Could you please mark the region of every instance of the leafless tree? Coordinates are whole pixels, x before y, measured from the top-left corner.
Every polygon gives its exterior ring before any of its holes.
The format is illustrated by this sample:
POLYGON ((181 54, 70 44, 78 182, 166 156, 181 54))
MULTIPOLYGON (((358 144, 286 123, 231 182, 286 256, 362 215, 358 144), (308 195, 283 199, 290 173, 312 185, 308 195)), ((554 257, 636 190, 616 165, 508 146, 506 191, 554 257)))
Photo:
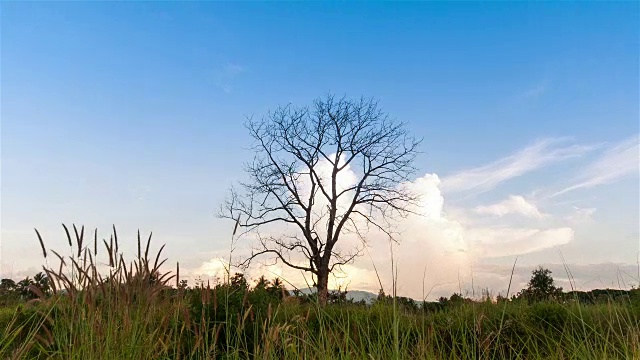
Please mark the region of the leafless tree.
POLYGON ((337 99, 330 95, 315 101, 312 107, 282 106, 258 121, 249 120, 247 126, 254 141, 255 158, 245 167, 250 180, 231 190, 231 194, 222 207, 221 216, 235 220, 242 236, 251 235, 255 241, 253 252, 240 263, 247 267, 256 256, 267 254, 290 267, 312 273, 318 292, 319 301, 323 306, 327 300, 329 275, 337 267, 348 263, 361 254, 363 248, 357 245, 347 252, 340 251, 336 246, 342 235, 349 233, 359 238, 364 247, 366 231, 373 227, 395 240, 394 221, 397 217, 407 215, 416 199, 409 187, 403 185, 415 170, 413 163, 420 141, 406 131, 404 123, 395 121, 382 111, 375 100, 337 99), (264 231, 278 224, 285 224, 290 231, 264 231))

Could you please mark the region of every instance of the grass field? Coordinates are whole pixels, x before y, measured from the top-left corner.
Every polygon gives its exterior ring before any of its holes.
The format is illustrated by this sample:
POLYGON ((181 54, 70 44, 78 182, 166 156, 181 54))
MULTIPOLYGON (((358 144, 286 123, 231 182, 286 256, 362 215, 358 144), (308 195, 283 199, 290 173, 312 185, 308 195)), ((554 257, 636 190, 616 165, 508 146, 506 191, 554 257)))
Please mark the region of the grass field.
MULTIPOLYGON (((589 305, 548 303, 467 303, 428 313, 397 308, 391 303, 378 303, 371 306, 344 304, 320 308, 312 304, 277 304, 269 301, 254 305, 247 299, 244 304, 231 303, 237 294, 229 294, 228 303, 223 295, 216 306, 213 301, 215 290, 208 292, 196 291, 158 293, 152 298, 124 299, 116 295, 91 300, 84 298, 52 298, 43 302, 0 309, 1 344, 0 353, 2 358, 103 359, 258 358, 317 359, 633 359, 640 358, 640 305, 613 303, 589 305)), ((219 287, 216 292, 222 296, 229 288, 219 287)))
POLYGON ((75 245, 79 249, 58 268, 45 268, 52 285, 51 296, 32 289, 39 297, 29 301, 6 301, 0 308, 0 358, 7 359, 640 359, 640 292, 634 289, 629 295, 615 298, 600 297, 592 303, 573 300, 571 296, 555 301, 532 302, 523 300, 477 301, 466 300, 408 305, 390 296, 370 305, 341 301, 321 308, 311 299, 288 297, 281 284, 265 282, 250 287, 242 275, 229 276, 225 282, 214 286, 187 288, 179 280, 179 267, 171 273, 161 271, 160 252, 152 260, 139 244, 138 258, 128 264, 118 253, 116 244, 105 243, 110 266, 103 275, 98 271, 93 254, 97 253, 97 242, 83 247, 84 240, 78 237, 75 245))

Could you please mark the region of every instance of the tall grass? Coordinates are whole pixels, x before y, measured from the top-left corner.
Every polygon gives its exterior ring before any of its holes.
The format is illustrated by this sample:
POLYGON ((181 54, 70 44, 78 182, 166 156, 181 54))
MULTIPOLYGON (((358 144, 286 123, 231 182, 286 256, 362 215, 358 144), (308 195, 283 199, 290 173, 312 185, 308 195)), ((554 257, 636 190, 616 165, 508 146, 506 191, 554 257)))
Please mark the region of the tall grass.
POLYGON ((256 294, 231 284, 229 275, 223 284, 209 284, 186 290, 179 288, 179 265, 173 273, 163 271, 162 247, 156 254, 150 254, 151 235, 144 242, 138 234, 138 253, 132 261, 127 262, 119 251, 119 240, 114 227, 110 240, 99 242, 95 231, 92 241, 86 239, 84 229, 74 227, 72 232, 65 228, 71 255, 64 257, 53 251, 47 251, 40 236, 43 255, 54 254, 60 265, 44 268, 54 285, 55 295, 13 308, 0 309, 0 358, 105 359, 442 359, 640 359, 640 305, 627 301, 590 305, 550 303, 528 304, 524 302, 485 303, 464 303, 439 311, 408 310, 395 301, 380 301, 370 307, 351 304, 333 305, 322 308, 311 302, 304 304, 262 301, 256 294))

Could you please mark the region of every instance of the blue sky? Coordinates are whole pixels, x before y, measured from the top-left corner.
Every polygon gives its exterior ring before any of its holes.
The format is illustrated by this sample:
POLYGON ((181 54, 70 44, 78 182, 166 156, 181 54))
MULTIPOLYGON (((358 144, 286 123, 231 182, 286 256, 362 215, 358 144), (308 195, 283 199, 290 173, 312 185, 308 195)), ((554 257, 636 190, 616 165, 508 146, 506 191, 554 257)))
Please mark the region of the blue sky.
MULTIPOLYGON (((465 262, 496 266, 512 261, 516 254, 526 253, 530 263, 557 262, 558 246, 577 264, 634 264, 639 247, 638 228, 639 4, 631 2, 459 3, 70 3, 2 3, 1 65, 2 107, 2 274, 10 274, 35 268, 42 260, 33 254, 33 227, 41 228, 53 244, 62 244, 60 222, 77 222, 105 230, 113 222, 130 235, 138 228, 154 231, 159 242, 166 242, 172 259, 187 262, 194 271, 228 247, 228 224, 213 217, 229 186, 242 178, 242 162, 250 159, 248 135, 242 125, 247 116, 260 116, 276 106, 289 103, 304 105, 327 93, 378 98, 383 108, 424 139, 416 176, 437 175, 444 200, 443 217, 462 226, 469 246, 489 243, 487 229, 572 229, 572 238, 555 241, 524 237, 522 242, 548 244, 535 250, 515 246, 512 252, 497 259, 486 257, 487 247, 465 262), (479 190, 469 184, 469 174, 486 177, 504 170, 507 176, 479 190), (520 211, 519 196, 547 217, 520 211), (589 215, 583 223, 571 223, 573 212, 589 215), (504 211, 524 215, 512 220, 504 211)), ((443 258, 424 258, 437 264, 443 258)))

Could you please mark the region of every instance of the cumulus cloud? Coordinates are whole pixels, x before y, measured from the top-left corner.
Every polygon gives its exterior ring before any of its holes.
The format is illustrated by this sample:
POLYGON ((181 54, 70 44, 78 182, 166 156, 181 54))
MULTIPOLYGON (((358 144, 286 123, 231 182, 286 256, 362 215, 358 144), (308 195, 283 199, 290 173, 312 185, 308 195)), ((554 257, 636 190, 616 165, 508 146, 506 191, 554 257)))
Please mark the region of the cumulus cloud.
POLYGON ((581 145, 564 145, 568 140, 556 138, 554 139, 543 139, 514 154, 483 166, 462 171, 443 178, 442 185, 443 190, 448 193, 457 192, 470 192, 481 193, 492 189, 504 182, 551 164, 581 156, 590 151, 593 147, 581 145))
MULTIPOLYGON (((398 273, 397 289, 400 294, 418 299, 429 294, 430 300, 469 287, 472 277, 476 283, 486 280, 487 286, 509 283, 505 274, 489 277, 487 269, 479 271, 474 264, 498 258, 527 254, 567 244, 574 240, 574 225, 579 225, 578 220, 590 219, 595 209, 589 208, 576 208, 570 217, 565 214, 542 213, 534 200, 520 195, 512 195, 499 202, 468 209, 453 207, 445 201, 448 194, 466 191, 482 192, 493 188, 510 179, 553 163, 578 157, 591 150, 589 146, 567 145, 564 139, 549 139, 539 141, 519 152, 489 164, 455 174, 442 179, 436 174, 427 174, 401 186, 407 186, 421 197, 418 212, 400 220, 396 226, 399 234, 397 243, 391 242, 386 234, 373 228, 366 234, 366 255, 337 270, 330 279, 330 286, 378 292, 381 283, 388 293, 393 283, 392 262, 398 273)), ((272 259, 264 259, 262 265, 258 263, 246 273, 250 279, 263 275, 280 277, 297 287, 306 287, 313 283, 310 276, 272 259)), ((216 258, 204 263, 192 272, 220 278, 224 275, 224 261, 216 258)), ((344 252, 362 244, 361 239, 353 234, 343 234, 335 249, 344 252)), ((347 188, 357 180, 357 174, 348 166, 336 184, 341 189, 347 188)), ((286 234, 297 229, 274 226, 268 230, 275 234, 286 234)), ((324 178, 323 164, 319 165, 324 178)), ((305 184, 301 183, 299 189, 305 189, 305 184)), ((302 263, 303 259, 290 259, 302 263)), ((322 205, 322 199, 318 199, 318 204, 322 205)))
MULTIPOLYGON (((546 249, 569 243, 574 238, 574 230, 568 227, 552 227, 548 226, 532 227, 523 226, 506 218, 498 217, 493 225, 482 224, 471 218, 445 211, 446 199, 440 188, 441 182, 437 174, 427 174, 414 181, 411 185, 414 191, 422 196, 422 214, 408 216, 400 226, 403 230, 400 243, 393 246, 394 258, 398 271, 398 288, 400 292, 418 299, 430 292, 429 298, 433 299, 443 295, 448 295, 470 284, 475 271, 472 264, 483 259, 508 256, 516 256, 546 249)), ((390 253, 388 244, 380 237, 371 242, 372 256, 382 274, 383 285, 387 288, 391 285, 390 253)), ((353 264, 360 267, 364 262, 353 264)), ((539 220, 535 219, 538 226, 539 220)))
MULTIPOLYGON (((401 279, 398 288, 400 293, 420 298, 422 294, 423 282, 427 290, 437 284, 443 293, 450 292, 458 288, 458 279, 468 270, 467 247, 464 238, 464 228, 458 221, 448 218, 444 212, 444 198, 439 188, 440 180, 436 174, 428 174, 407 185, 421 197, 420 215, 411 215, 401 220, 397 227, 400 232, 399 243, 392 243, 386 234, 373 228, 366 234, 367 241, 366 254, 355 262, 338 268, 330 279, 330 286, 334 288, 338 287, 376 292, 380 289, 380 281, 386 291, 390 292, 392 285, 392 255, 391 246, 393 246, 393 260, 401 279), (423 279, 425 267, 427 271, 423 279)), ((266 257, 258 261, 245 274, 250 278, 255 278, 261 275, 277 275, 300 289, 313 283, 309 275, 288 267, 272 258, 266 257)), ((229 262, 223 257, 215 257, 189 272, 192 277, 223 279, 229 262)), ((363 243, 355 234, 343 234, 336 250, 345 252, 363 243)), ((354 179, 347 172, 344 178, 337 184, 341 187, 348 186, 354 179)), ((273 226, 268 231, 283 233, 288 231, 285 226, 277 227, 273 226)), ((250 246, 244 249, 237 248, 239 257, 248 252, 250 246)), ((291 261, 302 263, 303 259, 299 258, 291 261)))
MULTIPOLYGON (((463 225, 458 221, 448 216, 444 210, 444 197, 440 189, 440 178, 435 174, 428 174, 415 180, 411 185, 413 191, 421 195, 422 211, 420 215, 412 215, 406 218, 400 226, 402 233, 399 245, 394 244, 394 256, 399 276, 398 290, 416 298, 422 298, 424 288, 426 293, 434 286, 433 295, 458 289, 458 279, 468 277, 469 250, 464 234, 465 230, 463 225)), ((384 265, 383 283, 388 289, 391 285, 392 275, 390 265, 391 256, 389 246, 379 239, 376 244, 374 260, 384 265)))
POLYGON ((198 268, 188 271, 188 275, 193 279, 201 278, 210 279, 217 281, 225 279, 228 271, 234 271, 229 265, 229 261, 222 257, 215 257, 201 264, 198 268))
MULTIPOLYGON (((499 290, 509 282, 510 266, 497 268, 481 263, 505 261, 495 258, 522 255, 570 243, 574 238, 574 228, 591 219, 596 210, 589 207, 574 207, 572 212, 559 214, 551 211, 558 203, 551 204, 545 198, 544 213, 538 208, 536 199, 515 195, 510 196, 499 202, 465 208, 464 203, 457 202, 454 208, 448 200, 450 195, 462 192, 483 192, 499 186, 510 179, 523 175, 550 164, 579 157, 592 149, 588 146, 568 145, 564 139, 549 139, 539 141, 519 152, 491 163, 441 178, 436 174, 427 174, 405 184, 421 196, 418 214, 406 217, 397 224, 399 243, 390 243, 386 235, 373 229, 366 235, 368 245, 364 256, 335 272, 330 280, 330 286, 377 292, 381 283, 388 293, 392 287, 391 263, 397 266, 399 294, 419 299, 428 294, 430 299, 448 295, 470 286, 472 276, 475 284, 499 290)), ((559 193, 606 183, 638 171, 638 135, 611 147, 577 176, 574 184, 559 193)), ((300 288, 311 285, 312 281, 309 275, 266 258, 245 272, 249 280, 264 275, 270 278, 279 277, 300 288)), ((208 260, 198 262, 190 268, 183 266, 183 278, 207 280, 223 280, 229 267, 227 256, 216 253, 201 256, 208 260)), ((357 174, 347 167, 338 180, 338 191, 347 188, 357 180, 357 174)), ((337 246, 339 250, 347 251, 357 245, 362 245, 359 238, 353 234, 344 234, 337 246)), ((572 273, 584 284, 598 277, 593 268, 580 268, 572 273)), ((237 245, 232 262, 248 252, 249 241, 237 245)), ((518 270, 518 284, 525 283, 531 273, 528 268, 525 272, 518 270)), ((16 274, 7 262, 10 257, 4 256, 0 271, 16 274)), ((273 226, 274 234, 284 234, 297 229, 273 226)), ((615 278, 613 268, 606 267, 608 278, 604 280, 607 285, 615 278)), ((320 164, 324 178, 331 169, 320 164)), ((327 203, 320 197, 317 204, 321 207, 327 203)), ((231 273, 242 270, 231 267, 231 273)), ((30 233, 20 238, 33 238, 30 233)), ((24 260, 20 265, 27 268, 24 260)), ((3 252, 8 248, 3 243, 3 252)), ((635 232, 632 239, 638 239, 635 232)), ((342 209, 347 204, 340 203, 342 209)), ((19 253, 9 248, 14 254, 19 253)))
MULTIPOLYGON (((544 216, 535 205, 520 196, 513 196, 500 203, 478 208, 478 213, 495 215, 496 225, 479 224, 455 211, 445 212, 445 196, 441 189, 442 183, 437 174, 426 174, 404 185, 421 197, 417 214, 412 214, 400 220, 396 227, 399 233, 398 243, 391 242, 386 234, 373 228, 366 234, 367 244, 366 255, 336 271, 330 279, 330 286, 378 292, 381 283, 388 293, 393 283, 392 260, 398 275, 397 289, 401 294, 419 299, 429 294, 429 298, 450 294, 455 291, 460 291, 461 284, 468 284, 473 274, 471 264, 480 259, 486 258, 519 255, 565 244, 573 239, 573 230, 565 227, 556 228, 521 227, 502 216, 509 214, 524 215, 525 219, 538 220, 544 216)), ((306 287, 313 283, 309 275, 287 267, 274 259, 265 258, 263 264, 252 267, 247 273, 248 278, 255 278, 261 275, 278 276, 297 287, 306 287)), ((192 273, 219 279, 224 278, 225 258, 215 258, 203 264, 192 273)), ((353 234, 343 234, 336 250, 345 252, 361 244, 361 239, 353 234)), ((347 187, 355 181, 356 175, 348 168, 338 183, 339 188, 347 187)), ((281 234, 296 230, 273 226, 269 231, 281 234)), ((303 262, 302 258, 291 261, 303 262)))
MULTIPOLYGON (((229 258, 215 257, 206 261, 196 268, 187 271, 186 275, 182 277, 187 279, 191 282, 198 280, 209 281, 212 285, 224 281, 229 270, 232 275, 237 272, 242 272, 249 281, 256 281, 260 276, 264 276, 269 279, 280 278, 290 285, 288 287, 302 288, 311 287, 313 283, 310 274, 305 273, 267 259, 255 262, 249 269, 242 269, 235 267, 232 263, 229 267, 229 258)), ((329 281, 330 288, 352 289, 377 291, 378 287, 377 282, 377 278, 374 270, 355 266, 348 264, 336 269, 331 275, 329 281)))
MULTIPOLYGON (((399 275, 398 289, 400 293, 420 299, 428 293, 430 298, 450 294, 455 291, 459 291, 461 284, 469 284, 472 274, 471 264, 478 258, 515 255, 536 251, 570 242, 573 236, 573 230, 566 228, 537 229, 533 228, 473 226, 465 219, 449 215, 445 211, 445 198, 440 188, 441 181, 436 174, 427 174, 406 185, 420 195, 421 203, 419 215, 411 215, 401 221, 397 228, 401 230, 399 243, 391 243, 385 234, 372 230, 367 234, 368 255, 336 272, 330 281, 331 286, 372 291, 376 293, 380 286, 379 280, 387 291, 392 287, 393 276, 391 266, 392 258, 399 275)), ((278 264, 267 270, 278 275, 300 287, 305 287, 310 280, 305 281, 300 272, 278 264)), ((345 250, 358 244, 358 237, 346 235, 337 245, 339 249, 345 250)), ((212 266, 207 265, 203 268, 212 268, 209 274, 219 274, 220 265, 212 266)), ((255 277, 265 273, 264 268, 250 271, 255 277)))
POLYGON ((506 199, 498 203, 486 206, 479 206, 474 209, 475 212, 482 215, 491 215, 501 217, 507 215, 514 214, 534 218, 541 218, 545 215, 540 212, 536 205, 526 199, 522 196, 516 195, 511 195, 506 199))
POLYGON ((603 153, 593 162, 586 166, 574 180, 574 184, 567 187, 555 193, 551 197, 558 196, 576 190, 611 183, 626 176, 633 175, 638 176, 640 160, 640 135, 635 135, 612 146, 603 153))

